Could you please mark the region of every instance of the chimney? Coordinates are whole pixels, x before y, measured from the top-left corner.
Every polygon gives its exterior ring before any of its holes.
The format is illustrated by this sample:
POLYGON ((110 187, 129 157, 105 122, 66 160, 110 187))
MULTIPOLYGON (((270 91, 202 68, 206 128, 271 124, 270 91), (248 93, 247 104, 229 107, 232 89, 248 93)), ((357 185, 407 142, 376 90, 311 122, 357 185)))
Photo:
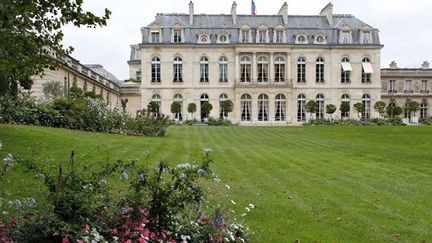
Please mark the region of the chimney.
POLYGON ((331 2, 327 4, 322 10, 320 14, 321 16, 325 16, 326 17, 328 22, 330 26, 333 26, 333 5, 331 2))
POLYGON ((190 1, 189 6, 189 25, 193 25, 194 13, 194 5, 192 1, 190 1))
POLYGON ((232 5, 231 13, 233 22, 233 25, 236 25, 237 23, 237 12, 236 14, 237 10, 236 12, 237 8, 237 3, 234 1, 232 5))
POLYGON ((390 66, 390 69, 398 69, 397 63, 394 61, 392 61, 389 66, 390 66))
POLYGON ((424 61, 422 65, 422 69, 430 69, 430 63, 428 61, 424 61))
POLYGON ((278 13, 278 15, 282 16, 283 18, 284 24, 287 25, 288 23, 288 5, 286 1, 282 6, 278 13))

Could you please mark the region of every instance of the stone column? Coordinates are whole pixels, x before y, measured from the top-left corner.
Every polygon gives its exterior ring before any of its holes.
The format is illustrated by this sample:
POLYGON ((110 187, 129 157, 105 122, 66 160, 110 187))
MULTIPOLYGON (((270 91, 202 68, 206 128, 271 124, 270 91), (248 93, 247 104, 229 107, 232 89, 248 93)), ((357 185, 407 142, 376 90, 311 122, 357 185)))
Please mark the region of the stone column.
POLYGON ((272 82, 274 81, 275 76, 274 61, 274 54, 272 51, 270 54, 270 59, 269 66, 270 64, 269 71, 269 81, 272 82))
POLYGON ((252 83, 255 83, 257 79, 257 56, 256 52, 253 52, 252 65, 252 83))
POLYGON ((240 78, 240 72, 239 68, 240 70, 239 57, 239 53, 236 53, 235 60, 235 79, 234 77, 235 81, 234 79, 235 82, 239 82, 240 78))
POLYGON ((286 81, 288 84, 292 82, 290 81, 295 78, 293 76, 292 78, 291 69, 291 57, 289 53, 287 53, 286 60, 285 73, 286 71, 285 75, 286 81))
POLYGON ((275 96, 276 94, 271 93, 267 93, 267 94, 269 97, 269 112, 268 110, 269 118, 269 122, 272 123, 275 121, 276 108, 275 103, 275 96))

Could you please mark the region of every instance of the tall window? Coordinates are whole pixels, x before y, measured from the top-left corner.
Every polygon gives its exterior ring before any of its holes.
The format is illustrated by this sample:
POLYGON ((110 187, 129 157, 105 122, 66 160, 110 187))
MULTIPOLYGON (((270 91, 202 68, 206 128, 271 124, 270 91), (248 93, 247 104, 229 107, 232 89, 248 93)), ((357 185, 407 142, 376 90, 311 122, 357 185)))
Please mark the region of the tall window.
POLYGON ((371 75, 373 72, 371 63, 369 58, 363 58, 362 63, 362 83, 371 83, 371 75))
POLYGON ((342 59, 342 63, 341 78, 341 83, 351 83, 350 76, 352 69, 349 58, 348 60, 346 57, 342 59))
MULTIPOLYGON (((341 100, 343 104, 347 104, 348 107, 350 107, 350 99, 349 95, 345 94, 343 94, 341 100)), ((347 109, 349 110, 345 112, 341 112, 341 117, 344 118, 349 118, 350 116, 350 109, 347 109)))
POLYGON ((223 56, 219 60, 219 81, 222 82, 228 82, 228 62, 227 58, 223 56))
POLYGON ((283 43, 283 38, 284 40, 283 35, 284 37, 284 31, 282 31, 278 30, 277 32, 276 30, 276 38, 275 42, 278 43, 283 43))
POLYGON ((428 80, 422 80, 421 93, 428 93, 428 80))
POLYGON ((345 44, 350 44, 351 42, 351 32, 349 31, 343 31, 342 34, 342 43, 345 44))
POLYGON ((364 94, 362 97, 362 102, 364 109, 363 113, 362 114, 362 118, 364 119, 368 119, 370 118, 371 106, 371 99, 369 95, 368 94, 364 94))
POLYGON ((153 57, 151 63, 151 82, 154 83, 160 83, 161 81, 161 63, 159 58, 157 57, 153 57))
POLYGON ((248 94, 243 94, 241 97, 241 121, 251 121, 251 110, 252 100, 250 95, 248 94))
POLYGON ((174 30, 173 33, 173 41, 176 43, 181 43, 182 41, 182 31, 180 30, 174 30))
POLYGON ((174 74, 174 78, 173 82, 176 83, 181 83, 183 82, 182 73, 182 59, 180 57, 176 57, 174 60, 173 64, 174 74))
POLYGON ((420 106, 420 118, 427 118, 428 116, 428 107, 426 102, 422 102, 420 106))
POLYGON ((396 81, 394 80, 390 80, 389 83, 389 93, 396 93, 396 81))
POLYGON ((202 57, 200 60, 200 82, 209 82, 209 65, 208 58, 206 57, 202 57))
POLYGON ((258 39, 259 43, 265 43, 266 41, 266 30, 259 30, 258 33, 258 39))
POLYGON ((324 83, 324 59, 320 57, 316 59, 316 83, 324 83))
POLYGON ((161 96, 158 94, 154 94, 152 97, 152 101, 156 103, 158 106, 158 111, 157 109, 156 113, 160 113, 161 109, 161 96))
POLYGON ((258 72, 258 82, 267 82, 268 80, 268 59, 265 57, 259 57, 258 60, 257 64, 258 72))
POLYGON ((318 94, 316 97, 316 102, 318 110, 317 108, 316 113, 316 118, 319 119, 323 119, 324 117, 325 107, 324 100, 324 96, 322 94, 318 94))
POLYGON ((303 94, 301 94, 298 96, 297 103, 297 121, 300 122, 305 122, 306 120, 306 114, 305 110, 306 98, 303 94))
POLYGON ((249 57, 245 56, 243 57, 242 57, 240 62, 241 74, 241 82, 250 82, 251 80, 251 60, 249 57))
POLYGON ((183 104, 183 100, 182 95, 178 94, 177 93, 174 97, 174 102, 175 102, 179 103, 181 107, 180 112, 179 112, 175 114, 174 114, 176 119, 179 119, 177 120, 182 121, 182 116, 183 104))
POLYGON ((151 39, 152 43, 159 43, 160 41, 160 36, 159 32, 151 32, 151 39))
POLYGON ((275 62, 275 82, 284 82, 285 80, 285 60, 284 58, 279 56, 280 57, 276 57, 275 62))
POLYGON ((264 94, 260 94, 258 97, 258 105, 259 109, 258 114, 258 121, 268 121, 269 105, 269 100, 268 96, 264 94))
POLYGON ((300 83, 306 83, 306 62, 305 58, 301 57, 300 57, 297 62, 297 82, 300 83))
POLYGON ((409 118, 407 119, 411 120, 411 113, 409 111, 409 106, 408 108, 409 104, 409 100, 406 101, 403 111, 404 109, 404 118, 409 118))
POLYGON ((241 31, 242 37, 242 43, 248 43, 249 41, 249 30, 243 30, 241 31))
POLYGON ((405 83, 405 93, 410 93, 414 92, 412 90, 412 80, 406 80, 405 83))
POLYGON ((227 117, 227 113, 223 108, 222 103, 227 100, 228 100, 228 98, 227 94, 221 94, 219 100, 220 114, 220 118, 225 119, 227 117))
POLYGON ((286 97, 282 94, 278 94, 277 96, 276 94, 275 104, 276 112, 275 117, 275 121, 285 121, 286 119, 286 97))
POLYGON ((141 71, 136 71, 136 79, 139 81, 141 81, 142 77, 142 75, 141 71))

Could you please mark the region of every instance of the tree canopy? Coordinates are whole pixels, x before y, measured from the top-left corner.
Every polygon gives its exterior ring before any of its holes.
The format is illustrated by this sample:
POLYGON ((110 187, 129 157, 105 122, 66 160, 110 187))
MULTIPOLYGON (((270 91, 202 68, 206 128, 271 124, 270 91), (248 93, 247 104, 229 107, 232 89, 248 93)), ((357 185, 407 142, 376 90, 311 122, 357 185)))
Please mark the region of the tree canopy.
POLYGON ((67 47, 63 46, 62 42, 64 35, 62 27, 66 25, 71 24, 77 27, 85 26, 91 28, 106 25, 111 13, 107 8, 102 16, 97 16, 90 12, 83 10, 83 0, 2 0, 0 3, 0 78, 1 86, 0 94, 5 93, 9 88, 15 95, 17 91, 18 83, 25 89, 30 89, 32 84, 31 77, 42 73, 47 68, 54 69, 58 62, 54 57, 61 57, 69 54, 73 51, 73 47, 67 47))

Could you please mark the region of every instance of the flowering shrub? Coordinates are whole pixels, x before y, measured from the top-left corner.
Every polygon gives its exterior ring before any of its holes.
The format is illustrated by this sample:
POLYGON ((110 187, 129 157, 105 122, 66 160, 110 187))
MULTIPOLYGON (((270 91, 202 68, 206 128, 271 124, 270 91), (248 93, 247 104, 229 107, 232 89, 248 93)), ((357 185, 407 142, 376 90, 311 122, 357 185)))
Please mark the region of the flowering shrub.
MULTIPOLYGON (((183 163, 172 167, 162 160, 157 167, 139 167, 135 161, 125 162, 106 163, 98 169, 76 167, 73 151, 68 164, 60 164, 56 173, 50 173, 35 161, 24 160, 7 155, 4 160, 9 165, 21 166, 34 175, 35 180, 39 180, 44 183, 34 183, 42 187, 36 190, 43 193, 46 201, 39 203, 33 197, 7 202, 0 201, 0 212, 17 212, 9 214, 0 214, 0 242, 126 242, 246 242, 246 231, 245 227, 230 220, 228 216, 233 210, 228 209, 224 211, 218 209, 210 211, 202 209, 206 202, 206 192, 200 184, 202 179, 220 180, 210 169, 210 165, 213 161, 210 149, 205 149, 200 163, 183 163), (129 189, 117 195, 113 193, 113 186, 120 185, 129 185, 129 189)), ((255 206, 251 204, 246 207, 247 212, 255 206)), ((0 182, 5 178, 0 176, 0 182)))
POLYGON ((164 116, 154 116, 148 113, 144 113, 135 118, 116 109, 112 110, 108 109, 103 99, 94 95, 83 94, 75 91, 71 97, 59 97, 51 101, 38 101, 26 96, 19 96, 13 99, 7 96, 0 96, 0 122, 27 125, 35 125, 73 129, 97 132, 106 132, 118 134, 141 136, 164 136, 168 125, 168 119, 164 116))

